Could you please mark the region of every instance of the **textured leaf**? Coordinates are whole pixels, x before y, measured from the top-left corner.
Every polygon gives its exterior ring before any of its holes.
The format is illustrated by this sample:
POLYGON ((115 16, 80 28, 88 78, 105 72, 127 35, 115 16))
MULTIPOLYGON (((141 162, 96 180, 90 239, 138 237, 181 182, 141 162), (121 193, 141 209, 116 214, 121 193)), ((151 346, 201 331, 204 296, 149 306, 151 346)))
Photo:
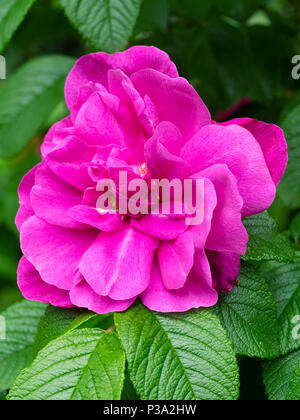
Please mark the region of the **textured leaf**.
POLYGON ((256 274, 257 270, 252 266, 248 264, 243 264, 241 271, 236 287, 231 293, 225 294, 220 296, 219 303, 215 306, 215 310, 234 345, 234 349, 238 354, 253 357, 257 357, 270 359, 279 356, 280 352, 279 345, 279 336, 276 312, 276 306, 274 298, 265 279, 256 274))
POLYGON ((297 256, 294 262, 289 264, 269 263, 263 269, 263 273, 269 281, 271 289, 275 297, 277 303, 281 351, 281 354, 285 354, 300 347, 300 338, 296 339, 293 335, 295 328, 293 321, 295 317, 300 316, 300 253, 297 253, 297 256))
POLYGON ((298 366, 296 370, 293 378, 291 382, 289 393, 287 399, 288 400, 292 400, 299 401, 300 399, 300 362, 299 360, 298 366))
POLYGON ((138 304, 124 313, 115 314, 115 321, 118 333, 127 354, 130 377, 133 384, 142 400, 158 400, 162 399, 171 400, 233 400, 238 398, 238 366, 231 345, 220 323, 215 315, 209 311, 193 311, 183 314, 169 315, 152 312, 145 308, 142 304, 138 304))
POLYGON ((1 52, 10 39, 19 25, 20 25, 28 11, 33 4, 37 0, 0 0, 0 50, 1 52))
POLYGON ((300 212, 293 220, 290 227, 290 232, 294 241, 297 243, 299 243, 300 241, 300 212))
POLYGON ((280 262, 291 261, 294 257, 294 251, 287 238, 280 234, 275 220, 270 217, 267 212, 246 218, 243 221, 249 235, 249 240, 247 248, 247 252, 243 259, 247 261, 254 261, 271 260, 280 262))
POLYGON ((288 144, 288 148, 289 160, 286 172, 278 188, 280 196, 287 206, 293 209, 300 208, 300 186, 299 182, 300 172, 300 150, 299 146, 300 138, 300 105, 292 110, 283 121, 281 124, 286 136, 288 144))
POLYGON ((27 143, 38 131, 58 104, 63 99, 63 89, 65 78, 74 62, 72 58, 64 56, 50 56, 37 58, 24 65, 18 72, 9 78, 0 91, 0 157, 5 158, 12 156, 20 152, 27 143))
POLYGON ((299 372, 300 350, 297 351, 286 356, 273 361, 263 363, 263 377, 268 397, 271 400, 286 400, 289 398, 293 397, 294 393, 297 393, 297 386, 299 388, 299 383, 296 383, 299 372))
POLYGON ((89 312, 85 312, 80 310, 72 309, 69 310, 65 309, 56 308, 50 305, 49 305, 46 310, 39 323, 37 331, 36 339, 34 345, 35 354, 36 354, 49 343, 64 333, 73 330, 93 317, 96 317, 96 314, 89 312))
POLYGON ((88 41, 97 49, 108 52, 115 52, 123 49, 127 46, 129 39, 132 34, 140 9, 141 4, 143 0, 59 0, 65 10, 66 14, 73 24, 88 41))
POLYGON ((111 400, 120 399, 125 373, 125 356, 118 338, 115 333, 107 333, 98 329, 79 329, 62 336, 48 344, 38 355, 30 367, 20 373, 7 399, 16 400, 111 400))
POLYGON ((11 306, 0 314, 5 319, 6 329, 6 340, 0 340, 0 390, 9 389, 13 383, 16 377, 22 369, 32 362, 33 354, 33 344, 35 337, 38 323, 45 310, 46 305, 41 303, 26 301, 22 301, 11 306))

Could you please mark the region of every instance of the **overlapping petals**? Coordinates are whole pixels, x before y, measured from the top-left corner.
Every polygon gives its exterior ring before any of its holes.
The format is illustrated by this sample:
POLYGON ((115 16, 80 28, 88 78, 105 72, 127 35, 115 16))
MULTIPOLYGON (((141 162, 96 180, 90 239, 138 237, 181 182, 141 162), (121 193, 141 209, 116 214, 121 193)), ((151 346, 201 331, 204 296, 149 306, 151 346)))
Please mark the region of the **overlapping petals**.
POLYGON ((18 271, 18 284, 26 299, 48 302, 54 306, 87 308, 98 313, 126 310, 139 297, 149 309, 164 312, 181 312, 193 308, 214 306, 218 299, 218 292, 229 292, 233 289, 240 270, 240 256, 246 252, 248 237, 241 218, 262 212, 270 206, 275 198, 276 190, 287 164, 287 146, 282 130, 277 126, 249 119, 240 119, 218 124, 212 121, 208 109, 192 86, 184 79, 179 77, 175 66, 165 53, 153 47, 140 46, 112 55, 101 53, 90 54, 79 59, 67 78, 65 90, 66 102, 71 114, 50 129, 42 146, 42 162, 25 176, 19 188, 20 207, 15 221, 21 235, 21 247, 23 254, 18 271), (97 209, 98 182, 106 178, 117 181, 120 171, 126 171, 129 179, 141 178, 149 184, 154 179, 202 181, 204 186, 203 220, 197 226, 187 223, 187 213, 177 216, 173 214, 122 215, 118 211, 107 213, 97 209))

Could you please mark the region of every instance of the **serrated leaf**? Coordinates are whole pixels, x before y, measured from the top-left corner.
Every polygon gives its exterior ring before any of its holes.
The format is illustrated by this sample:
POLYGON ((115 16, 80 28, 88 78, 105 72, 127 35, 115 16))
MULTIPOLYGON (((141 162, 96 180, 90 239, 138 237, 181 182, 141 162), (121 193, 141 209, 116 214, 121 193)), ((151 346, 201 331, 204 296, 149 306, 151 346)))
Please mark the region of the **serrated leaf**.
POLYGON ((273 361, 263 363, 263 378, 269 400, 278 400, 283 401, 294 395, 292 394, 297 391, 297 383, 295 386, 295 378, 299 371, 300 350, 299 350, 280 358, 273 361))
POLYGON ((25 16, 30 8, 36 0, 0 0, 0 51, 2 51, 5 46, 13 35, 15 31, 22 22, 25 16))
POLYGON ((6 310, 0 313, 5 321, 6 340, 0 340, 0 390, 5 390, 10 388, 20 371, 26 366, 31 363, 33 356, 33 345, 39 321, 45 310, 46 305, 41 303, 27 301, 23 301, 13 305, 6 310))
POLYGON ((20 373, 9 394, 8 399, 13 400, 113 400, 120 399, 124 380, 125 362, 125 356, 119 340, 115 333, 107 333, 98 329, 80 329, 68 333, 49 343, 38 355, 30 367, 20 373))
POLYGON ((230 343, 217 317, 211 311, 193 311, 183 314, 159 314, 148 310, 141 304, 137 304, 124 313, 115 314, 116 327, 127 355, 130 378, 142 400, 236 400, 239 394, 238 365, 230 343))
POLYGON ((236 286, 231 293, 221 295, 218 303, 214 309, 221 321, 234 345, 234 350, 240 355, 270 359, 279 356, 280 352, 279 343, 279 337, 276 308, 276 304, 267 282, 263 277, 258 277, 256 268, 245 263, 242 267, 238 281, 236 286))
POLYGON ((300 400, 300 362, 299 360, 298 366, 296 370, 293 378, 291 382, 290 387, 289 393, 287 397, 287 400, 291 400, 298 401, 300 400))
POLYGON ((287 168, 282 180, 278 188, 280 196, 287 206, 293 209, 300 208, 300 186, 299 182, 300 170, 300 150, 299 146, 300 138, 300 105, 298 105, 286 116, 281 124, 287 139, 289 160, 287 168))
POLYGON ((140 9, 142 0, 60 0, 61 5, 63 6, 67 16, 73 24, 79 31, 96 49, 112 53, 123 49, 127 46, 129 39, 132 34, 140 9))
POLYGON ((247 252, 243 259, 247 261, 263 261, 261 260, 282 262, 291 261, 294 257, 294 251, 290 243, 287 238, 280 234, 278 227, 274 219, 269 216, 267 212, 265 212, 258 215, 248 217, 243 220, 244 226, 246 227, 249 237, 249 241, 247 247, 247 252))
POLYGON ((64 309, 56 308, 50 305, 49 305, 46 310, 40 321, 37 329, 37 333, 35 341, 34 346, 35 355, 50 342, 52 341, 64 333, 75 329, 93 317, 96 317, 96 314, 91 312, 87 312, 75 309, 64 309))
POLYGON ((300 240, 300 212, 292 221, 290 228, 290 232, 293 240, 297 243, 299 244, 300 240))
POLYGON ((270 284, 270 288, 274 295, 277 303, 277 311, 279 328, 280 340, 281 354, 285 354, 300 347, 300 338, 296 339, 294 335, 295 325, 293 321, 295 317, 300 316, 300 253, 298 253, 293 263, 288 264, 270 263, 264 266, 262 271, 263 275, 267 278, 270 284))
POLYGON ((0 92, 0 158, 7 158, 16 155, 38 131, 58 104, 63 99, 63 89, 66 76, 74 63, 72 58, 65 56, 49 56, 37 58, 31 61, 26 64, 12 76, 6 82, 0 92))

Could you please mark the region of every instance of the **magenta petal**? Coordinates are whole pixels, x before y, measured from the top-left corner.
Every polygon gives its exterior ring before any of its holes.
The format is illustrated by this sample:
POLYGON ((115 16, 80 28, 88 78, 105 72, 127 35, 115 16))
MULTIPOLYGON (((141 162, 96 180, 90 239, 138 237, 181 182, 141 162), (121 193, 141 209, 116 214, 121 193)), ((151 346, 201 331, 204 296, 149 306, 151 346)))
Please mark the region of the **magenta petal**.
POLYGON ((59 178, 44 164, 37 170, 35 180, 35 185, 31 191, 31 201, 33 209, 36 215, 44 221, 54 225, 72 229, 86 229, 89 227, 71 218, 68 214, 68 210, 81 202, 82 198, 82 194, 59 178))
POLYGON ((25 256, 38 271, 45 282, 49 284, 65 290, 70 290, 71 288, 78 279, 78 267, 81 257, 95 239, 98 232, 92 229, 85 231, 72 230, 50 225, 34 216, 24 223, 21 230, 21 247, 25 256))
POLYGON ((16 216, 15 222, 19 232, 23 224, 27 219, 34 215, 34 211, 33 211, 30 199, 30 195, 32 187, 34 186, 35 180, 36 171, 40 168, 41 164, 38 164, 25 175, 22 180, 19 186, 18 191, 20 207, 16 216))
POLYGON ((118 300, 126 300, 137 296, 147 288, 149 283, 152 263, 155 251, 158 245, 157 241, 129 227, 114 233, 100 233, 97 239, 85 253, 82 258, 80 264, 80 271, 87 282, 98 295, 105 296, 118 300))
POLYGON ((89 145, 77 137, 73 136, 68 136, 60 146, 53 149, 50 153, 45 156, 45 160, 50 169, 60 178, 79 190, 83 191, 87 188, 92 186, 91 180, 88 174, 88 168, 92 160, 96 153, 97 147, 89 145))
POLYGON ((243 201, 238 190, 237 181, 226 165, 215 165, 197 174, 201 177, 206 177, 213 183, 217 196, 217 205, 214 211, 210 232, 206 241, 205 248, 222 252, 234 252, 238 254, 245 254, 247 249, 248 235, 246 230, 242 222, 241 212, 243 207, 243 201))
POLYGON ((176 125, 181 132, 186 141, 190 139, 200 128, 211 123, 211 118, 209 112, 202 100, 192 86, 184 78, 171 78, 154 70, 149 69, 145 69, 134 74, 131 79, 135 87, 143 97, 147 94, 158 111, 159 121, 168 121, 176 125))
POLYGON ((233 124, 241 126, 248 130, 255 138, 259 143, 264 155, 268 167, 274 183, 277 187, 286 169, 288 159, 287 144, 283 130, 276 125, 266 123, 252 119, 246 118, 242 118, 240 119, 236 119, 221 124, 228 126, 233 124))
POLYGON ((132 227, 143 233, 159 240, 174 240, 180 235, 187 230, 188 226, 186 224, 185 218, 173 218, 163 215, 158 215, 151 214, 143 216, 140 220, 131 219, 130 223, 132 227))
POLYGON ((211 251, 206 250, 207 257, 210 263, 213 281, 213 287, 219 292, 223 293, 227 293, 232 291, 235 285, 239 275, 240 271, 240 257, 238 254, 228 253, 222 253, 211 251))
POLYGON ((166 242, 166 241, 162 243, 158 251, 158 260, 161 274, 164 285, 167 289, 177 290, 183 287, 192 268, 194 260, 194 251, 195 253, 193 234, 191 231, 187 231, 179 236, 176 241, 166 242))
POLYGON ((142 303, 151 310, 167 313, 176 312, 183 312, 194 308, 214 306, 217 302, 218 298, 218 294, 212 287, 212 282, 209 264, 204 252, 199 250, 195 256, 195 264, 184 287, 178 290, 169 290, 164 286, 157 261, 154 262, 152 271, 151 280, 149 287, 141 296, 142 303))
POLYGON ((54 306, 56 306, 64 308, 68 308, 72 306, 69 296, 69 292, 60 289, 54 286, 49 285, 42 280, 38 272, 32 264, 24 257, 20 261, 18 269, 18 285, 24 297, 29 300, 42 302, 49 303, 54 306))
POLYGON ((250 132, 243 128, 236 125, 225 127, 217 125, 211 125, 203 128, 184 146, 180 156, 189 163, 194 174, 215 164, 226 164, 237 179, 240 193, 244 201, 244 205, 242 215, 244 217, 259 213, 269 208, 275 197, 276 189, 267 166, 261 149, 258 143, 250 132))
POLYGON ((137 71, 146 68, 152 68, 171 77, 177 77, 178 75, 176 68, 166 53, 154 47, 136 46, 125 51, 111 55, 102 52, 90 54, 82 57, 76 62, 67 79, 65 89, 66 102, 70 110, 74 107, 77 101, 79 93, 81 87, 89 82, 100 83, 107 88, 107 74, 109 69, 121 69, 129 76, 137 71))
POLYGON ((129 307, 130 307, 135 300, 135 298, 128 300, 114 300, 108 297, 101 296, 95 293, 91 287, 83 280, 78 284, 73 287, 70 292, 70 297, 73 304, 77 307, 82 308, 86 308, 90 310, 99 314, 104 314, 114 312, 118 312, 125 311, 129 307))
POLYGON ((79 222, 84 223, 105 232, 114 232, 121 229, 123 224, 121 216, 118 213, 114 214, 101 214, 96 210, 98 209, 88 206, 83 205, 79 205, 72 208, 68 211, 68 215, 79 222))

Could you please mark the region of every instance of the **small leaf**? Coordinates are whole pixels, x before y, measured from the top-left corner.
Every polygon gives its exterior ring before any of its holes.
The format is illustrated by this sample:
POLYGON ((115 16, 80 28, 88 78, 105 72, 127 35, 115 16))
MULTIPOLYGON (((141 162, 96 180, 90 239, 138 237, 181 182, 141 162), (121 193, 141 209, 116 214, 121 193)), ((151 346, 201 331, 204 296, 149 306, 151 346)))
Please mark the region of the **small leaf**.
POLYGON ((159 314, 148 310, 141 304, 137 304, 124 313, 115 314, 115 321, 118 333, 127 354, 130 379, 142 400, 234 400, 238 398, 239 390, 238 369, 237 362, 230 343, 217 317, 211 311, 193 311, 183 314, 159 314))
POLYGON ((79 31, 96 49, 108 52, 115 52, 123 49, 127 46, 129 39, 132 34, 141 6, 142 0, 60 0, 61 5, 63 6, 67 16, 73 24, 79 31))
POLYGON ((7 158, 15 155, 20 152, 27 143, 36 134, 43 124, 48 118, 50 113, 54 110, 63 97, 63 89, 66 76, 74 63, 72 58, 64 56, 52 56, 51 55, 32 60, 26 64, 12 76, 8 80, 0 91, 0 158, 7 158))
POLYGON ((300 347, 300 339, 295 338, 294 333, 296 326, 293 320, 300 315, 300 253, 297 253, 297 256, 294 262, 289 264, 269 263, 264 266, 261 273, 269 280, 271 290, 274 294, 278 309, 278 318, 281 350, 281 354, 286 354, 291 351, 300 347))
POLYGON ((80 329, 68 333, 49 343, 38 355, 31 366, 20 373, 7 398, 11 400, 113 400, 120 399, 125 375, 125 356, 116 333, 107 333, 98 329, 80 329))
POLYGON ((257 357, 270 359, 279 356, 280 352, 279 345, 279 336, 276 312, 276 306, 274 298, 265 279, 257 275, 257 270, 252 266, 248 264, 243 264, 241 271, 236 287, 231 293, 221 295, 219 302, 214 309, 221 321, 234 345, 234 349, 238 354, 251 357, 257 357))
POLYGON ((10 388, 19 372, 31 362, 33 357, 33 345, 39 321, 45 310, 46 305, 41 303, 26 301, 22 301, 11 306, 0 314, 5 321, 6 339, 0 341, 0 390, 5 390, 10 388))
POLYGON ((96 314, 91 312, 85 312, 80 310, 74 309, 64 309, 56 308, 50 305, 49 305, 46 310, 39 323, 37 331, 36 339, 34 345, 35 355, 43 348, 49 343, 64 333, 73 330, 90 319, 96 316, 96 314))
POLYGON ((246 228, 249 236, 249 240, 247 248, 247 252, 243 259, 247 261, 257 261, 268 260, 282 262, 291 261, 294 257, 294 251, 289 241, 284 236, 280 234, 275 220, 270 217, 267 212, 265 212, 258 215, 248 217, 243 220, 244 225, 246 228))
POLYGON ((263 363, 263 378, 269 400, 278 400, 283 401, 289 398, 292 399, 293 396, 299 392, 299 382, 297 382, 297 377, 299 380, 299 370, 300 350, 299 350, 273 361, 263 363))
POLYGON ((300 186, 299 182, 300 170, 300 150, 299 146, 300 136, 300 105, 298 105, 286 116, 281 124, 286 136, 288 144, 288 150, 289 160, 287 169, 281 182, 279 185, 278 189, 280 196, 287 206, 293 209, 300 208, 300 186))
POLYGON ((2 51, 5 46, 13 35, 15 31, 22 22, 25 16, 30 8, 36 0, 0 0, 0 51, 2 51))

